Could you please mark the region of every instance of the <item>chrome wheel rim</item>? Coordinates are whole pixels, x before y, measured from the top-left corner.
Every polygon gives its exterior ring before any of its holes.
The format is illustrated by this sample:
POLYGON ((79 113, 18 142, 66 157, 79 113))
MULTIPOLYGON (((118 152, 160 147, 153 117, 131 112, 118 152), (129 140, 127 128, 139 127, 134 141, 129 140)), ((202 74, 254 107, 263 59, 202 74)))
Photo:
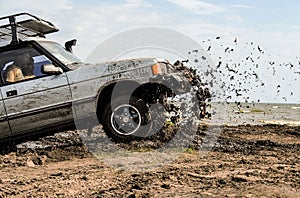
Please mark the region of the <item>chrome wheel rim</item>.
POLYGON ((117 106, 113 111, 111 117, 111 124, 113 128, 118 134, 123 135, 131 135, 133 134, 140 128, 141 124, 141 115, 137 108, 129 104, 125 104, 123 105, 117 106))

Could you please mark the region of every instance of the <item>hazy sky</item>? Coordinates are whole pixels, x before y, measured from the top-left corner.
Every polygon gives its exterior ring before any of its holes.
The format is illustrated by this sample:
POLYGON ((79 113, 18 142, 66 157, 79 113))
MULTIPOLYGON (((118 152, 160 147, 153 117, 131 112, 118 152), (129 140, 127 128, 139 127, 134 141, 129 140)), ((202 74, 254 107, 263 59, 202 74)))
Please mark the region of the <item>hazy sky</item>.
POLYGON ((210 55, 217 65, 220 56, 223 61, 232 61, 236 63, 244 63, 246 57, 250 55, 254 56, 255 63, 259 65, 257 71, 265 83, 265 87, 257 87, 248 93, 250 100, 255 100, 278 102, 300 102, 300 89, 298 85, 299 74, 300 48, 300 0, 243 0, 239 1, 229 0, 185 0, 122 0, 103 0, 99 1, 93 0, 82 1, 78 0, 12 0, 8 1, 0 0, 0 12, 2 16, 25 11, 49 20, 59 27, 61 31, 48 37, 62 43, 67 40, 74 38, 78 38, 78 46, 73 50, 81 59, 85 59, 92 50, 104 40, 119 32, 145 26, 166 27, 184 33, 201 44, 205 50, 211 45, 210 55), (231 55, 223 52, 227 46, 236 50, 231 55), (258 46, 263 50, 265 54, 257 54, 258 46), (238 46, 233 42, 237 38, 238 46), (273 66, 277 70, 274 75, 273 66), (287 66, 291 62, 293 67, 287 66), (268 64, 273 61, 276 64, 268 64), (221 38, 216 40, 216 36, 221 38), (278 91, 279 84, 281 85, 278 91))

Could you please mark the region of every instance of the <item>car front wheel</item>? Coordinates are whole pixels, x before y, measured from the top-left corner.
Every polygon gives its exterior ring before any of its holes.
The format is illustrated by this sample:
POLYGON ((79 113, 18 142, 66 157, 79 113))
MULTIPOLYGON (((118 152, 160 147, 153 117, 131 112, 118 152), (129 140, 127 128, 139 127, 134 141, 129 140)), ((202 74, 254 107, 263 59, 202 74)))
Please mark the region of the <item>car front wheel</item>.
POLYGON ((106 106, 103 113, 102 117, 102 121, 103 127, 108 137, 109 137, 116 141, 126 141, 130 140, 137 139, 143 136, 143 133, 147 132, 147 126, 149 118, 149 114, 147 106, 143 100, 136 97, 131 97, 129 100, 128 97, 121 96, 111 100, 106 106))

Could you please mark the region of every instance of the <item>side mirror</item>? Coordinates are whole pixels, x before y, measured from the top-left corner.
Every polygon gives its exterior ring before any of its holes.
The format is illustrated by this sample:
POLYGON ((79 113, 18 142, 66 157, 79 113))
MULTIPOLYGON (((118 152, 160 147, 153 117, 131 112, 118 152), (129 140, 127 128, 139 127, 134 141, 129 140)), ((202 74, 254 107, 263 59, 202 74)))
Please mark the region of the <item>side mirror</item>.
POLYGON ((76 45, 77 41, 78 40, 75 39, 65 42, 65 49, 70 52, 73 53, 72 47, 76 45))
POLYGON ((63 71, 60 67, 56 67, 52 64, 45 64, 47 65, 43 65, 42 68, 42 73, 47 74, 56 74, 54 75, 62 74, 63 72, 63 71))

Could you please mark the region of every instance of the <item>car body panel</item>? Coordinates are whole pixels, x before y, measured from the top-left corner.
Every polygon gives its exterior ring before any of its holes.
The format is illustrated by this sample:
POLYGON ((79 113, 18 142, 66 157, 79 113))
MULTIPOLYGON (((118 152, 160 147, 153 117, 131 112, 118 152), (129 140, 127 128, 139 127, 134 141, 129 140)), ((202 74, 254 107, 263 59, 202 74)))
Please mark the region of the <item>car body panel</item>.
POLYGON ((71 107, 72 101, 71 94, 66 74, 62 74, 60 75, 47 76, 40 78, 26 81, 4 86, 1 90, 6 108, 7 114, 13 135, 25 132, 41 126, 53 125, 54 123, 66 121, 72 119, 72 111, 71 107), (7 94, 13 91, 17 91, 17 95, 11 96, 7 94))

